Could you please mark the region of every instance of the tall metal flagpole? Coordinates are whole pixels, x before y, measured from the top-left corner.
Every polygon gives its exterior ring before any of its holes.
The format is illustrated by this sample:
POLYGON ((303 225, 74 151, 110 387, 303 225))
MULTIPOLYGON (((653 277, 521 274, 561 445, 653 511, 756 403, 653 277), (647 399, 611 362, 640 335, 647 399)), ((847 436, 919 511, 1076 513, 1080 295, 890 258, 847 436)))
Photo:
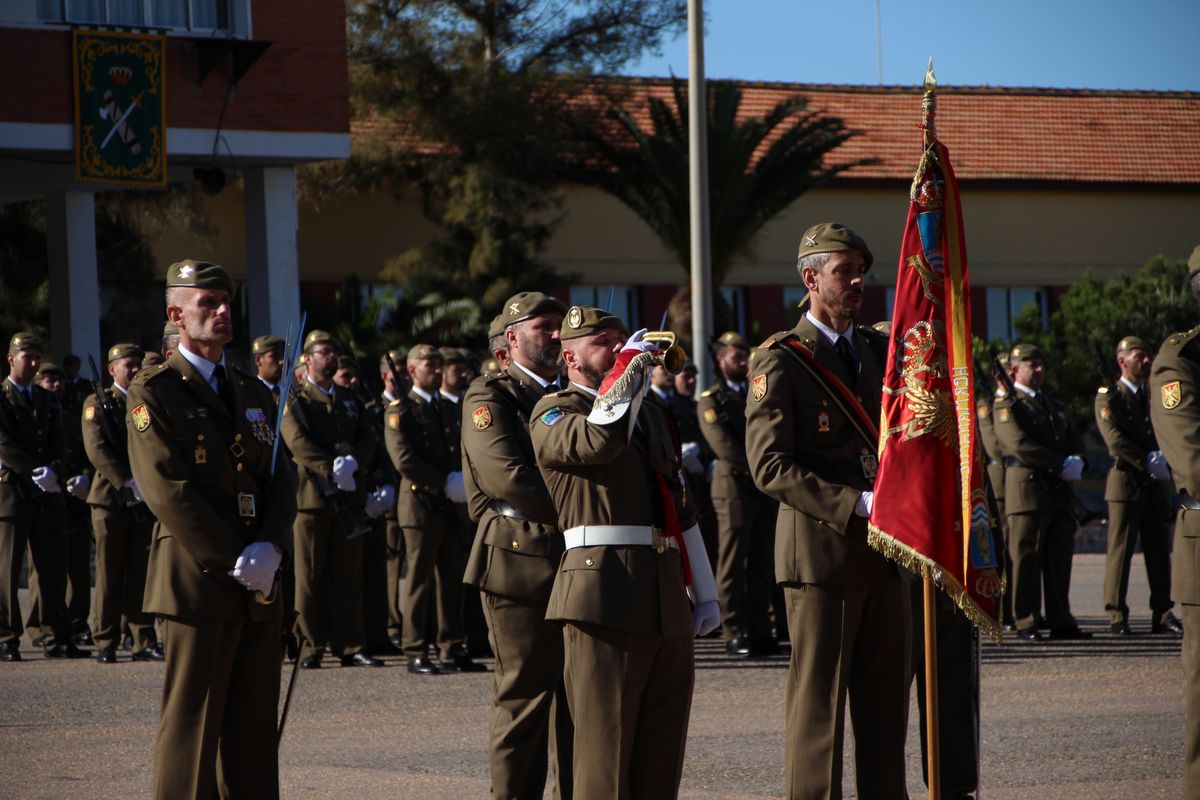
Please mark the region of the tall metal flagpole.
POLYGON ((712 293, 709 224, 709 203, 705 77, 703 49, 703 21, 702 0, 688 0, 689 76, 688 98, 689 108, 690 257, 690 288, 692 311, 692 348, 697 370, 698 387, 704 388, 711 384, 713 377, 711 360, 701 356, 712 336, 712 293))

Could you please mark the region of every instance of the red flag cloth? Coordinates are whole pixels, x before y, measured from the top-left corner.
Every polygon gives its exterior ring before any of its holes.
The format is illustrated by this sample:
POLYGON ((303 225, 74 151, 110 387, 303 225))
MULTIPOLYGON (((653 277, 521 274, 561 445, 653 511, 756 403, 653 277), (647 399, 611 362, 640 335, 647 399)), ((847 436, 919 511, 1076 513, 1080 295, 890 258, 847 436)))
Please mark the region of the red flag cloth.
POLYGON ((959 196, 947 149, 935 139, 926 151, 914 180, 900 255, 883 390, 878 468, 868 542, 882 553, 935 582, 952 597, 968 617, 993 640, 1000 641, 999 613, 1001 582, 991 516, 983 480, 984 470, 974 411, 973 365, 967 255, 959 196))

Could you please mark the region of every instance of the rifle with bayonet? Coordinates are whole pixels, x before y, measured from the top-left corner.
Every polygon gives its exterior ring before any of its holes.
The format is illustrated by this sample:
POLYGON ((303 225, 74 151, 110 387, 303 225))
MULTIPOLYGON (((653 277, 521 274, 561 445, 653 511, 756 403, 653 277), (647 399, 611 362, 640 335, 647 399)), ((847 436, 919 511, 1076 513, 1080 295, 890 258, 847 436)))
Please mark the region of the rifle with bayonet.
MULTIPOLYGON (((93 356, 89 353, 87 357, 92 377, 90 382, 96 398, 99 422, 103 436, 112 448, 116 457, 127 471, 131 471, 128 453, 127 433, 122 415, 112 395, 105 390, 100 374, 93 356)), ((124 506, 133 509, 135 515, 141 519, 148 513, 144 503, 138 500, 130 487, 126 486, 117 490, 124 506)))

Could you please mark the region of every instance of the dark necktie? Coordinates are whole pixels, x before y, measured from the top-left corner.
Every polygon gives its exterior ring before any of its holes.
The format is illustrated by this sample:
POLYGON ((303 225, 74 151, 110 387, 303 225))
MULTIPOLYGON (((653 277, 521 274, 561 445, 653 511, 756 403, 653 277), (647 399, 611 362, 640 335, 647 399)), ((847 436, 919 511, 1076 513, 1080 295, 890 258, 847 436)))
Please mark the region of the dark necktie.
POLYGON ((1140 414, 1143 418, 1148 416, 1148 403, 1147 394, 1144 386, 1137 389, 1134 393, 1136 406, 1140 414))
POLYGON ((234 412, 234 405, 232 392, 224 365, 218 364, 213 371, 213 376, 217 383, 217 393, 232 416, 234 412))
POLYGON ((853 381, 857 379, 859 366, 858 361, 848 339, 844 337, 839 337, 836 344, 836 348, 853 381))

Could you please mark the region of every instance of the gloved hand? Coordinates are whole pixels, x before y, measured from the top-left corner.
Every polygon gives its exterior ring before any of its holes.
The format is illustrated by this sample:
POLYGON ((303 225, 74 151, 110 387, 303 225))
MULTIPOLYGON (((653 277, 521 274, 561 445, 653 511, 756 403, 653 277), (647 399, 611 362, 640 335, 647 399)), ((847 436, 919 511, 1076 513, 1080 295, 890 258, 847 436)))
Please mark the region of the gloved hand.
POLYGON ((68 493, 80 500, 86 499, 90 485, 90 477, 85 472, 68 479, 66 486, 68 493))
POLYGON ((41 491, 49 493, 57 493, 61 491, 56 473, 48 466, 42 466, 37 468, 31 473, 33 481, 41 491))
POLYGON ((1084 466, 1083 459, 1077 455, 1070 455, 1064 459, 1061 471, 1061 479, 1068 482, 1074 482, 1080 480, 1084 466))
POLYGON ((352 492, 356 490, 357 485, 354 475, 358 468, 357 459, 352 455, 334 457, 333 466, 334 482, 341 491, 352 492))
POLYGON ((465 485, 462 472, 453 472, 448 475, 444 489, 446 495, 452 502, 459 503, 465 503, 467 500, 465 485))
POLYGON ((275 579, 275 575, 282 560, 282 554, 273 543, 258 541, 247 546, 237 560, 234 569, 228 573, 248 590, 260 592, 265 595, 269 595, 275 579))
POLYGON ((705 468, 700 458, 701 450, 699 444, 695 442, 684 442, 681 446, 681 461, 684 468, 689 472, 695 474, 704 474, 705 468))
POLYGON ((714 600, 701 603, 693 609, 693 630, 694 636, 702 636, 714 630, 720 625, 721 617, 719 603, 714 600))
POLYGON ((394 510, 396 502, 396 488, 394 485, 386 484, 377 489, 376 493, 379 497, 383 511, 380 513, 385 513, 389 510, 394 510))
POLYGON ((854 511, 855 515, 865 518, 869 518, 873 509, 873 490, 861 493, 856 503, 854 511))
POLYGON ((1169 466, 1162 451, 1156 450, 1149 453, 1147 459, 1147 471, 1151 477, 1157 480, 1170 480, 1171 476, 1169 466))
POLYGON ((378 518, 383 512, 383 508, 378 494, 378 490, 368 493, 365 503, 364 512, 368 518, 373 519, 378 518))
POLYGON ((131 491, 137 503, 144 503, 145 499, 141 492, 135 479, 131 479, 127 485, 127 486, 131 491))
POLYGON ((659 349, 659 344, 656 342, 643 341, 643 337, 649 330, 644 328, 635 332, 622 346, 621 351, 624 352, 630 351, 643 352, 653 352, 659 349))

